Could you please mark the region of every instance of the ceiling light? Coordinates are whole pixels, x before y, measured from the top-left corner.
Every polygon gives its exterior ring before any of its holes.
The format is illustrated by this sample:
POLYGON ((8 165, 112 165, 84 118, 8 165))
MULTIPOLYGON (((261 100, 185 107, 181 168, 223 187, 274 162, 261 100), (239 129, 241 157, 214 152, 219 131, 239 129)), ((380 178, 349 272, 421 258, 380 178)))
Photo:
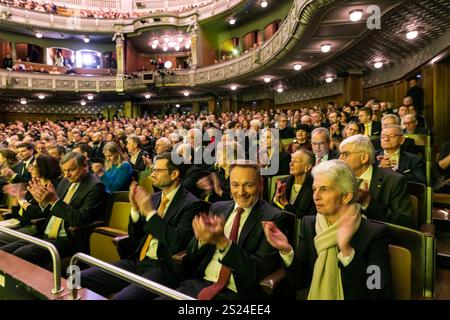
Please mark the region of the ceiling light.
POLYGON ((36 32, 35 36, 38 38, 42 38, 43 34, 39 32, 36 32))
POLYGON ((147 99, 148 99, 152 96, 149 94, 145 94, 144 98, 145 97, 147 99))
POLYGON ((178 108, 180 107, 180 104, 176 104, 175 107, 178 108))
POLYGON ((272 80, 271 79, 270 77, 264 77, 264 82, 268 83, 272 80))
POLYGON ((38 98, 41 100, 45 99, 45 95, 41 94, 40 95, 39 93, 38 98))
POLYGON ((302 66, 301 64, 297 63, 293 65, 294 70, 298 71, 301 70, 302 66))
POLYGON ((349 17, 351 21, 355 22, 361 20, 363 13, 363 11, 358 9, 359 10, 354 10, 349 13, 349 17))
POLYGON ((416 30, 410 30, 412 31, 408 31, 406 34, 407 39, 411 40, 416 38, 418 35, 418 31, 416 30))
POLYGON ((181 35, 180 34, 177 38, 178 43, 180 43, 184 41, 184 37, 181 35))
POLYGON ((23 105, 27 104, 27 100, 25 98, 21 98, 20 101, 21 104, 23 105))
POLYGON ((170 41, 170 38, 166 36, 166 37, 163 38, 164 42, 167 43, 170 41))
POLYGON ((260 5, 261 5, 262 8, 266 8, 268 4, 269 3, 265 0, 263 0, 260 5))
POLYGON ((278 93, 282 93, 284 89, 282 88, 284 87, 279 87, 276 89, 278 93))
POLYGON ((156 49, 158 44, 156 43, 152 43, 151 47, 154 49, 156 49))
POLYGON ((234 91, 237 89, 237 86, 235 85, 231 85, 230 88, 233 92, 234 91))
POLYGON ((89 43, 90 41, 89 37, 88 36, 84 36, 83 39, 84 43, 89 43))
POLYGON ((177 42, 173 41, 169 41, 168 43, 168 47, 173 48, 177 45, 177 42))
POLYGON ((326 53, 330 51, 331 49, 331 44, 325 44, 321 45, 321 51, 324 53, 326 53))
POLYGON ((326 76, 328 77, 325 77, 325 80, 327 83, 331 83, 333 81, 333 77, 330 76, 326 76))
POLYGON ((382 68, 383 64, 383 62, 379 61, 376 62, 375 61, 373 65, 375 69, 376 67, 377 69, 382 68))
POLYGON ((231 25, 234 25, 236 23, 236 19, 235 18, 231 18, 229 21, 230 26, 231 25))
POLYGON ((164 67, 167 69, 170 69, 172 66, 172 62, 168 60, 169 61, 165 61, 164 63, 164 67))
POLYGON ((91 94, 90 93, 87 97, 88 100, 93 100, 94 96, 91 94))
POLYGON ((189 96, 190 93, 188 91, 184 91, 183 95, 184 93, 184 96, 188 97, 186 96, 189 96))
POLYGON ((83 107, 84 106, 86 105, 86 101, 82 100, 81 99, 80 103, 83 107))
POLYGON ((161 48, 163 48, 163 51, 167 51, 168 49, 169 48, 165 45, 161 48))

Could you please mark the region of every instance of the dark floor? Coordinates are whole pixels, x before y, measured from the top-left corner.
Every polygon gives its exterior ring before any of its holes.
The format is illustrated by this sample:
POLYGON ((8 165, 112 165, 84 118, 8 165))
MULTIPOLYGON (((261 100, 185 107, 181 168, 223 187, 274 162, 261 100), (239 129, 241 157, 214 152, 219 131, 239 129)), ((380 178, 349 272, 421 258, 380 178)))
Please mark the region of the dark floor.
POLYGON ((450 270, 437 268, 436 270, 435 279, 435 300, 450 300, 450 270))

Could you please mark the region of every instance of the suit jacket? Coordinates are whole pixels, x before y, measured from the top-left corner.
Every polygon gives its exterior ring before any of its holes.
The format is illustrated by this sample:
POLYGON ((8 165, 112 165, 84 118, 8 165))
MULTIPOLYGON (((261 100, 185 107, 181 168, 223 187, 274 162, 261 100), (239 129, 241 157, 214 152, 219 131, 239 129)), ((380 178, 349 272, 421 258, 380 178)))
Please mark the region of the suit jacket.
MULTIPOLYGON (((426 185, 425 168, 423 160, 417 156, 413 154, 408 152, 400 151, 399 161, 398 166, 398 172, 404 175, 407 179, 409 181, 421 183, 426 185)), ((384 155, 384 151, 382 150, 375 155, 384 155)))
MULTIPOLYGON (((345 267, 339 262, 338 264, 341 272, 344 295, 344 300, 373 299, 390 299, 392 295, 388 244, 389 242, 388 230, 386 226, 380 223, 362 218, 359 228, 350 241, 350 245, 355 249, 355 254, 351 262, 345 267), (381 289, 377 289, 369 290, 366 283, 372 275, 367 273, 367 268, 372 265, 380 267, 381 285, 381 289)), ((314 270, 314 265, 317 259, 317 252, 314 244, 316 216, 307 216, 302 219, 299 240, 299 247, 293 262, 289 267, 285 268, 287 277, 289 281, 296 289, 300 290, 309 287, 311 283, 314 270)))
POLYGON ((377 136, 381 135, 381 129, 382 131, 381 122, 379 121, 372 121, 371 131, 370 136, 377 136))
MULTIPOLYGON (((303 184, 293 204, 291 204, 290 200, 292 189, 295 179, 292 175, 281 180, 286 184, 286 197, 289 202, 290 203, 285 206, 284 210, 295 214, 297 218, 302 218, 306 215, 315 215, 317 211, 313 199, 313 193, 312 189, 313 179, 311 175, 308 173, 303 184)), ((272 198, 272 205, 276 205, 275 204, 272 198)))
MULTIPOLYGON (((12 170, 17 174, 11 181, 11 183, 20 183, 27 182, 31 180, 31 175, 29 171, 27 169, 24 162, 22 161, 15 166, 14 166, 12 170)), ((35 160, 33 156, 31 160, 28 164, 32 164, 35 160)))
MULTIPOLYGON (((237 243, 232 243, 229 249, 221 261, 222 264, 230 268, 234 277, 238 296, 242 299, 262 299, 268 297, 262 290, 259 285, 260 280, 278 268, 281 261, 277 250, 270 246, 265 237, 261 222, 264 221, 274 221, 281 230, 285 230, 285 224, 282 212, 278 209, 273 207, 263 200, 259 200, 253 208, 241 230, 237 243)), ((193 238, 188 246, 187 262, 191 265, 194 277, 203 279, 206 268, 214 254, 216 249, 215 245, 207 244, 199 248, 197 239, 193 238)), ((226 221, 235 207, 235 201, 224 201, 213 203, 210 209, 210 214, 219 215, 223 215, 226 221)))
MULTIPOLYGON (((426 129, 423 127, 421 127, 417 126, 412 134, 428 134, 426 129)), ((408 133, 405 128, 404 133, 404 134, 408 134, 408 133)))
POLYGON ((412 208, 410 199, 410 195, 406 178, 400 174, 392 171, 393 170, 373 166, 373 172, 369 189, 371 199, 367 208, 363 212, 369 219, 373 219, 413 228, 415 223, 412 217, 412 208))
POLYGON ((105 146, 106 142, 107 141, 103 140, 101 142, 93 146, 92 151, 91 149, 90 159, 95 162, 103 162, 104 158, 105 158, 103 152, 104 144, 105 146))
POLYGON ((145 170, 146 168, 145 161, 144 163, 143 156, 149 156, 149 154, 148 152, 144 150, 140 150, 137 158, 135 164, 130 163, 132 167, 133 171, 133 176, 138 182, 139 177, 139 173, 145 170))
POLYGON ((71 184, 66 178, 62 179, 57 188, 56 191, 60 199, 51 208, 48 205, 46 209, 49 210, 49 216, 47 220, 43 225, 44 229, 39 231, 43 232, 48 223, 51 216, 53 215, 64 219, 64 227, 69 238, 71 237, 71 233, 67 229, 72 226, 77 227, 82 226, 98 220, 104 220, 105 208, 107 197, 104 184, 95 175, 88 173, 84 179, 80 183, 69 204, 66 204, 63 200, 71 184))
MULTIPOLYGON (((186 249, 188 242, 193 236, 192 221, 195 215, 199 212, 201 204, 198 199, 184 188, 180 187, 170 204, 163 218, 155 214, 147 222, 145 217, 141 216, 137 223, 133 223, 130 216, 128 228, 130 239, 136 250, 134 256, 137 259, 147 237, 151 233, 158 241, 157 257, 163 273, 169 274, 179 281, 182 281, 182 275, 177 272, 176 264, 171 257, 175 254, 186 249)), ((162 192, 158 192, 152 195, 151 200, 153 208, 157 209, 161 201, 162 192)))

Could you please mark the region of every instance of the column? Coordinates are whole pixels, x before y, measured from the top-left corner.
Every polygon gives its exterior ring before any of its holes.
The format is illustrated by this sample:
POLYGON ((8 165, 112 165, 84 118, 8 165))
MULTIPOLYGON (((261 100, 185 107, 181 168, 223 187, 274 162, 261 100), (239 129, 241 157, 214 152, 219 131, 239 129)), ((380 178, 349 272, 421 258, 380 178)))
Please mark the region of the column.
POLYGON ((238 112, 238 102, 237 95, 233 95, 231 100, 231 104, 230 108, 232 112, 238 112))
POLYGON ((116 55, 117 65, 116 86, 116 91, 119 92, 123 92, 124 90, 124 61, 125 63, 124 54, 124 37, 122 33, 115 33, 114 37, 113 38, 116 42, 116 55))
POLYGON ((124 104, 124 114, 127 119, 133 118, 133 111, 132 102, 130 101, 125 101, 124 104))
POLYGON ((347 76, 344 78, 343 91, 343 101, 363 101, 363 84, 362 71, 349 71, 347 76))
MULTIPOLYGON (((448 58, 440 62, 434 63, 432 68, 433 72, 433 108, 432 113, 433 119, 430 126, 430 119, 428 119, 430 127, 433 133, 435 140, 435 145, 439 146, 444 142, 450 140, 450 132, 448 129, 448 120, 450 117, 450 111, 448 107, 450 104, 450 91, 448 87, 448 84, 450 80, 450 60, 448 58)), ((430 113, 428 110, 426 114, 430 113)))
POLYGON ((11 57, 13 60, 14 62, 17 58, 16 45, 14 42, 10 42, 11 53, 11 57))
POLYGON ((195 69, 198 65, 198 25, 195 21, 191 31, 191 60, 190 67, 191 69, 195 69))
POLYGON ((222 102, 222 112, 227 113, 231 111, 231 98, 229 97, 223 97, 222 102))
POLYGON ((192 113, 196 114, 200 112, 200 108, 199 103, 198 101, 194 101, 193 103, 192 101, 192 113))
POLYGON ((216 101, 214 97, 209 100, 208 101, 208 111, 209 113, 213 113, 214 114, 216 110, 216 101))

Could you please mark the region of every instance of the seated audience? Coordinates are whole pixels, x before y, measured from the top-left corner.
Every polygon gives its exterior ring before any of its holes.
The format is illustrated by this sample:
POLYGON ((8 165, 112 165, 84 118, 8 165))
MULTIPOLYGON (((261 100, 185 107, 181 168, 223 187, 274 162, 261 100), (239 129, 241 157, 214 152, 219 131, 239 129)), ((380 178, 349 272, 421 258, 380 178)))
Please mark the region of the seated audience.
POLYGON ((283 233, 272 221, 263 222, 266 239, 274 248, 278 250, 285 266, 286 275, 290 283, 298 290, 309 288, 308 300, 340 300, 371 299, 390 299, 392 295, 388 244, 389 240, 387 227, 383 225, 366 219, 361 215, 359 206, 356 202, 357 181, 350 168, 343 162, 338 159, 321 163, 312 170, 314 178, 313 188, 314 192, 314 201, 318 211, 316 216, 307 216, 302 219, 299 246, 294 257, 294 250, 283 233), (371 274, 367 272, 367 268, 374 265, 379 266, 380 272, 379 287, 372 289, 367 284, 370 280, 371 274))
POLYGON ((315 165, 320 164, 322 162, 339 158, 339 153, 334 150, 330 150, 330 137, 328 129, 320 127, 313 130, 311 136, 311 141, 313 153, 315 154, 316 160, 315 165))

